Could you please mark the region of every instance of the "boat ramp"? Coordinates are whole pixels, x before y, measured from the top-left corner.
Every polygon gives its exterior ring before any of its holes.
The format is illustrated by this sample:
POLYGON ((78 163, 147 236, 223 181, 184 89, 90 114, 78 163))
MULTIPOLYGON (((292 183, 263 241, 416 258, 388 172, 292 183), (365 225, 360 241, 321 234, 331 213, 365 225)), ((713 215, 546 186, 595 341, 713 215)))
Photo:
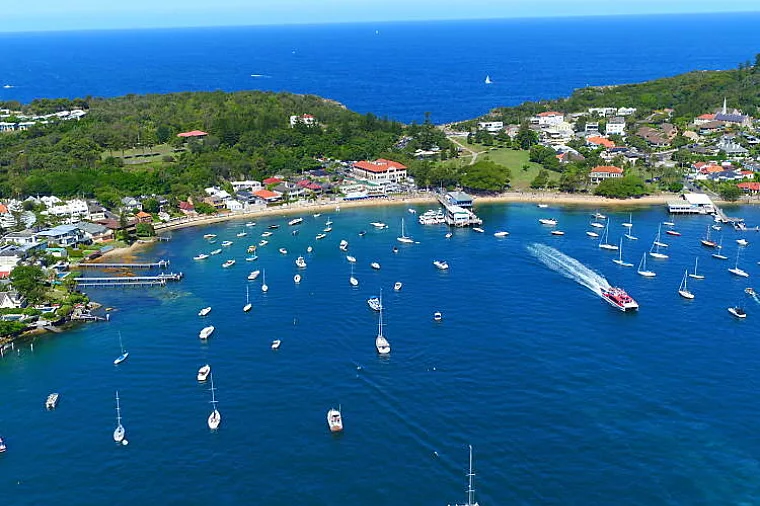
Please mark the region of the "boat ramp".
POLYGON ((443 194, 439 194, 437 198, 439 202, 446 210, 444 217, 446 224, 455 227, 480 226, 483 222, 471 209, 473 204, 473 198, 469 195, 463 192, 456 191, 443 194))

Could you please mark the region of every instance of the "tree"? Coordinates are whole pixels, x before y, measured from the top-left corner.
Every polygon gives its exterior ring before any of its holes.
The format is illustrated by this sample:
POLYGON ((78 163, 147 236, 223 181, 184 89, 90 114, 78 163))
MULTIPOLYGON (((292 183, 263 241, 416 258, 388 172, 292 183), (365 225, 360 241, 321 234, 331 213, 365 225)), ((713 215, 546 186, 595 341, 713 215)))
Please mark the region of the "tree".
POLYGON ((467 167, 467 173, 462 177, 461 181, 462 185, 473 190, 488 191, 502 191, 509 181, 510 173, 508 168, 489 160, 481 160, 467 167))
POLYGON ((31 302, 36 302, 41 300, 45 292, 45 285, 44 287, 45 276, 43 270, 37 266, 27 266, 21 265, 15 267, 11 273, 10 277, 12 287, 31 302))
POLYGON ((726 201, 733 202, 737 201, 742 195, 742 191, 736 184, 731 183, 724 185, 720 188, 719 193, 722 199, 726 201))
POLYGON ((142 237, 151 237, 155 235, 155 231, 153 225, 148 223, 138 223, 136 226, 136 235, 142 237))
POLYGON ((594 194, 614 198, 625 198, 641 196, 648 193, 647 187, 643 180, 639 177, 634 175, 628 175, 621 178, 610 178, 603 181, 594 189, 594 194))
POLYGON ((194 205, 195 211, 199 214, 203 214, 207 215, 216 213, 216 209, 211 205, 203 202, 199 202, 194 205))
POLYGON ((532 180, 530 184, 531 188, 538 189, 543 188, 548 186, 549 182, 549 173, 546 169, 541 169, 536 177, 532 180))
POLYGON ((153 198, 147 198, 142 203, 143 211, 150 213, 158 213, 160 209, 159 204, 157 200, 153 198))
POLYGON ((523 122, 520 127, 515 137, 515 142, 521 149, 526 150, 530 149, 532 146, 538 143, 538 134, 534 131, 530 129, 527 122, 523 122))

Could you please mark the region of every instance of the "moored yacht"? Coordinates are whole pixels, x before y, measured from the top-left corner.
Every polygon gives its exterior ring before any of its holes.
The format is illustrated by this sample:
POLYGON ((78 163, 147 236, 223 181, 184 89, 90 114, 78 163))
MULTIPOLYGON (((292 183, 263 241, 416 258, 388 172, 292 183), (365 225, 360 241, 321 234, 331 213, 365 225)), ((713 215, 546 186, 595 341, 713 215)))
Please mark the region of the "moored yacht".
POLYGON ((346 255, 346 260, 351 263, 356 263, 356 258, 351 255, 346 255))
POLYGON ((604 300, 614 307, 624 312, 638 310, 639 306, 637 302, 620 287, 609 287, 600 291, 600 294, 604 300))
POLYGON ((2 453, 6 452, 7 448, 2 437, 0 437, 0 453, 2 453))
POLYGON ((742 277, 749 277, 749 273, 738 267, 738 262, 739 254, 741 250, 737 249, 737 253, 736 260, 734 268, 729 268, 728 271, 735 275, 742 277))
POLYGON ((505 237, 509 235, 509 232, 505 231, 498 231, 493 234, 494 236, 495 237, 500 238, 505 237))
POLYGON ((202 308, 198 313, 198 316, 204 316, 208 315, 211 311, 212 310, 211 306, 210 306, 202 308))
POLYGON ((371 262, 370 265, 371 268, 377 270, 379 270, 381 267, 379 263, 377 262, 371 262))
POLYGON ((552 219, 542 218, 538 220, 542 225, 546 225, 553 226, 557 225, 558 221, 556 219, 552 219))
POLYGON ((743 308, 739 306, 728 307, 728 312, 732 314, 734 316, 741 319, 746 319, 747 315, 743 308))
POLYGON ((348 248, 348 241, 342 238, 339 244, 339 249, 340 249, 345 252, 348 248))
POLYGON ((711 240, 710 235, 710 227, 708 226, 706 234, 704 238, 700 241, 702 245, 706 246, 707 247, 714 248, 718 245, 713 241, 711 240))
POLYGON ((300 218, 295 218, 289 221, 287 225, 292 226, 300 224, 303 222, 303 218, 302 218, 298 217, 300 218))
POLYGON ((449 267, 448 263, 444 260, 434 260, 433 262, 434 266, 440 270, 445 270, 449 269, 449 267))
POLYGON ((298 268, 306 268, 306 264, 305 260, 303 256, 300 256, 296 259, 295 263, 298 268))
POLYGON ((414 241, 412 238, 407 236, 405 230, 405 222, 403 218, 402 217, 401 224, 401 234, 398 238, 397 236, 397 241, 402 243, 409 244, 413 243, 414 241))
POLYGON ((250 272, 248 276, 247 277, 248 280, 252 281, 257 279, 260 273, 260 270, 255 270, 251 272, 250 272))
POLYGON ((212 325, 210 326, 205 327, 200 331, 199 336, 199 338, 203 340, 208 339, 214 331, 215 327, 212 325))
POLYGON ((281 340, 279 339, 275 339, 277 340, 273 340, 271 344, 271 349, 273 350, 278 350, 281 344, 281 340))
POLYGON ((382 309, 383 311, 382 300, 382 292, 381 290, 379 299, 380 301, 380 306, 378 320, 378 333, 376 337, 375 344, 378 353, 382 355, 386 355, 390 353, 391 350, 390 345, 386 338, 384 337, 382 328, 383 326, 382 309))
POLYGON ((208 256, 210 255, 202 253, 193 257, 194 260, 204 260, 210 257, 208 256))
POLYGON ((402 284, 400 281, 398 281, 394 283, 394 291, 398 291, 397 292, 401 290, 403 285, 402 284))
POLYGON ((53 393, 49 394, 46 400, 45 405, 47 409, 55 409, 57 406, 59 399, 59 393, 53 393))
POLYGON ((646 260, 647 255, 648 254, 644 253, 640 262, 637 272, 640 275, 644 277, 655 277, 656 273, 652 271, 647 269, 646 260))
POLYGON ((226 240, 221 243, 222 248, 223 247, 228 247, 232 245, 233 243, 232 241, 226 240))
POLYGON ((234 265, 235 265, 236 261, 234 259, 230 259, 226 261, 222 264, 223 269, 224 268, 228 268, 234 265))
POLYGON ((380 298, 378 297, 372 297, 366 301, 369 307, 375 311, 381 311, 382 309, 382 303, 380 298))
POLYGON ((473 470, 472 447, 473 446, 469 445, 469 471, 467 475, 468 479, 468 484, 467 493, 468 495, 466 504, 461 505, 457 504, 454 506, 479 506, 475 499, 475 491, 473 488, 473 478, 475 474, 473 470))
POLYGON ((198 372, 197 373, 197 381, 201 382, 205 382, 207 379, 211 371, 211 369, 210 365, 206 364, 199 368, 198 372))
POLYGON ((221 253, 222 251, 222 249, 220 248, 218 249, 212 250, 210 253, 210 255, 217 255, 221 253))
POLYGON ((688 275, 688 269, 685 272, 678 290, 678 294, 682 297, 688 299, 694 299, 695 297, 693 293, 689 291, 686 284, 688 275))
POLYGON ((339 409, 331 408, 327 413, 327 420, 328 426, 331 432, 339 432, 343 431, 343 424, 341 412, 339 409))

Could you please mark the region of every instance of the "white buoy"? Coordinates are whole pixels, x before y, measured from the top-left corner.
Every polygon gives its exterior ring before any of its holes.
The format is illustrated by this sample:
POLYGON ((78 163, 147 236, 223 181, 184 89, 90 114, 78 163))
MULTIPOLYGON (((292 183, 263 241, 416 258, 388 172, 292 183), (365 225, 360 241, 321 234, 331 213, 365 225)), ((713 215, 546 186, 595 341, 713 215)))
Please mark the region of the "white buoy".
POLYGON ((129 444, 128 440, 124 439, 123 441, 122 439, 122 445, 125 446, 129 444))

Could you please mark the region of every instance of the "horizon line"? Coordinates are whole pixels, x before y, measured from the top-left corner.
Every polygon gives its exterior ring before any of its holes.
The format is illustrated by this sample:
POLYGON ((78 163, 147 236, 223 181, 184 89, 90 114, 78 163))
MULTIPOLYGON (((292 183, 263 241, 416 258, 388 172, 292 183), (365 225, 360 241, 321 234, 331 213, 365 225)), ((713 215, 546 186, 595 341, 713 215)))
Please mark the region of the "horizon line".
POLYGON ((0 36, 12 34, 23 34, 100 32, 170 30, 232 28, 275 28, 298 27, 311 27, 345 25, 400 24, 425 23, 507 21, 561 19, 620 18, 664 17, 679 16, 712 16, 719 15, 760 14, 760 8, 756 10, 695 11, 649 12, 622 14, 543 15, 484 18, 480 17, 460 18, 398 19, 365 20, 347 21, 313 22, 239 24, 194 24, 167 26, 146 26, 95 28, 8 30, 0 29, 0 36))

